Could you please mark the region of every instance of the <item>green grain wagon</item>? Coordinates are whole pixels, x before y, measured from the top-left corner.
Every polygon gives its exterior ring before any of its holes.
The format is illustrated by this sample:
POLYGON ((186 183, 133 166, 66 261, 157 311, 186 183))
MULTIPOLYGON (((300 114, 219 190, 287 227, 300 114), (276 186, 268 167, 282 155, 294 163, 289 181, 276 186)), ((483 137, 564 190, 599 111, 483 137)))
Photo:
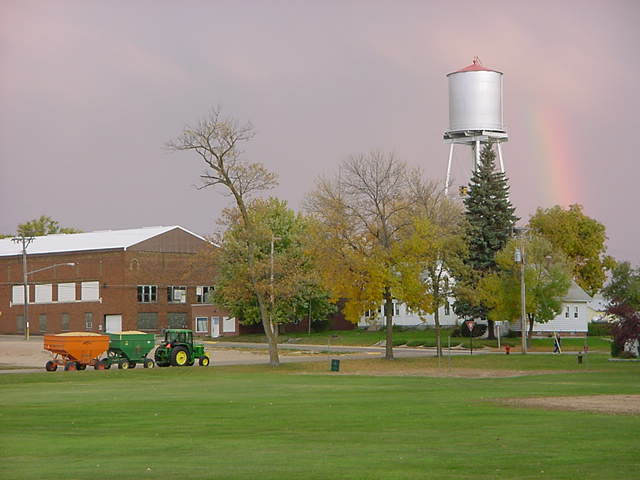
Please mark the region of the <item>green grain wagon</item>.
POLYGON ((135 331, 125 331, 127 332, 109 333, 110 341, 109 348, 107 352, 107 356, 104 360, 106 368, 109 368, 115 364, 121 369, 134 368, 139 362, 146 368, 153 368, 155 365, 154 360, 146 357, 155 346, 155 338, 154 334, 135 331))

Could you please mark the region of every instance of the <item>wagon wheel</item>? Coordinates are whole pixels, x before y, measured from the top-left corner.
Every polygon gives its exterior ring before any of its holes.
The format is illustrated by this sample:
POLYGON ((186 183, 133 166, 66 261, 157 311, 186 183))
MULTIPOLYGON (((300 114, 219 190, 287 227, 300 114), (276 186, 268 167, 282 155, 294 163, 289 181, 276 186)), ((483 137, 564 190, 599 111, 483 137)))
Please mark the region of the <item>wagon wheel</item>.
POLYGON ((106 367, 106 365, 104 361, 100 360, 95 363, 94 368, 96 370, 104 370, 106 367))
POLYGON ((183 366, 187 365, 189 361, 189 357, 188 353, 186 349, 182 347, 177 347, 172 351, 171 358, 171 365, 176 366, 183 366))
POLYGON ((144 368, 153 368, 155 365, 154 361, 151 359, 145 359, 143 364, 144 368))
POLYGON ((77 370, 77 367, 76 362, 71 361, 67 361, 65 364, 64 369, 66 371, 73 371, 77 370))
POLYGON ((209 357, 205 356, 204 357, 200 357, 199 361, 199 365, 202 366, 207 366, 210 364, 210 360, 209 357))
POLYGON ((129 366, 128 368, 132 369, 136 367, 136 365, 137 365, 135 361, 131 361, 129 362, 129 366))
POLYGON ((121 369, 125 369, 125 370, 129 368, 129 363, 127 360, 123 360, 118 363, 118 368, 121 369))
POLYGON ((77 370, 79 370, 81 371, 86 369, 87 365, 79 362, 77 362, 76 367, 77 365, 77 370))
POLYGON ((46 372, 47 371, 52 372, 57 370, 57 364, 54 362, 50 360, 45 365, 46 372))

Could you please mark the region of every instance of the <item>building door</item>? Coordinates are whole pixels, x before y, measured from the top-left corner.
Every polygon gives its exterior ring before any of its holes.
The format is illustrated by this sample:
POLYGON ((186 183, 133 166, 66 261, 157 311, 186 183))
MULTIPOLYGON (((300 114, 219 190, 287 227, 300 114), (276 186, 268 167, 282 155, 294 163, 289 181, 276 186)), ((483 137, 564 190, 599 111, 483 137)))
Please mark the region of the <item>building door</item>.
POLYGON ((122 315, 105 315, 105 333, 114 333, 122 331, 122 315))
POLYGON ((220 317, 211 317, 211 337, 219 337, 220 335, 220 317))

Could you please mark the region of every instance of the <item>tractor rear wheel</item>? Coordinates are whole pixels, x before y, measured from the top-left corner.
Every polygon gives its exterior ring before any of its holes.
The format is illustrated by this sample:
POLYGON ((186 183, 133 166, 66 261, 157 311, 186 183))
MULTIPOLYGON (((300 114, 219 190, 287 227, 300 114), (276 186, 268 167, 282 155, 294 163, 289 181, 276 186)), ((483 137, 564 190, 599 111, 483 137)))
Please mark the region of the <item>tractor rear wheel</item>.
POLYGON ((129 363, 127 360, 123 360, 118 363, 118 368, 121 369, 125 369, 125 370, 129 368, 129 363))
POLYGON ((153 368, 155 365, 154 361, 151 359, 145 359, 143 364, 144 368, 153 368))
POLYGON ((76 362, 71 361, 67 361, 65 364, 64 369, 66 371, 73 371, 77 370, 77 366, 76 362))
POLYGON ((52 361, 48 361, 45 365, 46 372, 47 371, 52 372, 57 370, 57 365, 56 363, 52 361))
POLYGON ((203 356, 205 357, 200 357, 199 361, 199 365, 201 366, 205 366, 205 367, 209 365, 210 361, 209 357, 203 356))
POLYGON ((177 347, 172 350, 171 356, 171 365, 176 366, 186 366, 189 361, 189 356, 187 350, 183 347, 177 347))

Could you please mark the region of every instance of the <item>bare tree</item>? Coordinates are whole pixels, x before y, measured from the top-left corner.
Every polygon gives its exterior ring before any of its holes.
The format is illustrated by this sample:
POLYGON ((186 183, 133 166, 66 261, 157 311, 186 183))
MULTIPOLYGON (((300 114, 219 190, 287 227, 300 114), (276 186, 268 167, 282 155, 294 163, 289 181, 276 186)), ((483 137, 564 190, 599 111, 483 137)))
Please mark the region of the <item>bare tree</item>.
MULTIPOLYGON (((255 193, 273 188, 277 183, 277 176, 259 163, 251 163, 244 159, 242 147, 255 136, 253 126, 249 123, 241 124, 235 119, 223 116, 219 107, 214 109, 194 126, 187 126, 177 138, 167 143, 167 147, 173 151, 191 151, 196 153, 205 164, 205 170, 200 176, 202 184, 199 188, 222 186, 224 194, 232 196, 240 213, 246 233, 247 249, 246 261, 250 272, 255 272, 256 255, 257 249, 255 227, 248 212, 247 202, 255 193)), ((277 344, 277 330, 270 318, 266 304, 267 300, 258 284, 259 280, 255 274, 251 273, 250 279, 259 307, 262 322, 269 346, 270 365, 279 366, 279 358, 277 344)))

